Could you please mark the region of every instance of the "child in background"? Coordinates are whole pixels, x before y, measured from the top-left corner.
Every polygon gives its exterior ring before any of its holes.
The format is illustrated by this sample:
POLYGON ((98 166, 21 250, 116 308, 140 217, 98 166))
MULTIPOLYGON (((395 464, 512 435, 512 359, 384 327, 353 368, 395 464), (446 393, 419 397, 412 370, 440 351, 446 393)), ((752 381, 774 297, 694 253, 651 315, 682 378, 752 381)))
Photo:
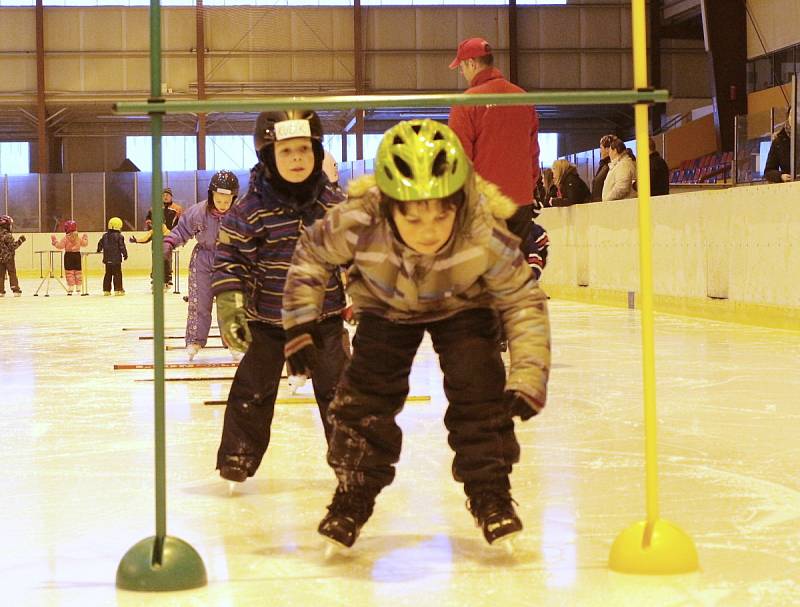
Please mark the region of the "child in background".
POLYGON ((5 296, 5 275, 8 274, 10 287, 15 297, 21 296, 22 292, 19 285, 15 264, 15 251, 27 240, 23 234, 15 241, 12 234, 13 219, 7 215, 0 215, 0 297, 5 296))
POLYGON ((232 171, 222 170, 216 173, 210 181, 208 189, 208 198, 194 206, 182 214, 176 226, 164 239, 164 251, 165 259, 171 259, 173 249, 184 245, 194 237, 197 243, 192 252, 189 267, 189 279, 188 312, 186 330, 186 347, 190 362, 206 344, 211 324, 214 297, 211 291, 211 283, 216 247, 216 243, 221 221, 237 198, 239 190, 239 180, 232 171))
POLYGON ((103 253, 103 262, 105 266, 105 272, 103 280, 103 290, 104 296, 111 296, 112 281, 116 296, 124 296, 125 292, 123 287, 122 266, 122 261, 127 259, 127 251, 124 238, 121 232, 123 221, 117 217, 111 217, 108 222, 108 230, 98 242, 97 253, 103 253))
MULTIPOLYGON (((173 196, 172 189, 168 187, 162 190, 163 217, 161 229, 163 236, 168 235, 172 229, 176 226, 183 211, 183 207, 173 200, 173 196)), ((129 236, 129 242, 139 244, 146 244, 151 242, 153 234, 152 215, 152 209, 150 209, 147 214, 145 221, 145 227, 147 231, 141 238, 134 235, 129 236)), ((172 277, 173 272, 172 261, 172 257, 164 258, 164 289, 166 290, 173 286, 172 277)))
POLYGON ((63 260, 67 284, 67 295, 71 296, 75 289, 79 294, 82 289, 82 273, 81 256, 80 251, 82 247, 88 246, 88 235, 79 236, 77 230, 77 224, 75 220, 68 220, 64 222, 65 236, 59 240, 55 235, 51 235, 51 242, 54 247, 65 251, 63 260))
POLYGON ((348 201, 332 209, 301 236, 288 271, 283 298, 283 324, 286 331, 286 354, 290 373, 314 377, 321 362, 314 350, 314 333, 326 284, 337 266, 350 264, 348 288, 359 322, 353 344, 353 356, 342 377, 327 416, 332 429, 327 459, 340 482, 318 531, 330 541, 349 548, 372 513, 377 494, 393 480, 403 437, 395 420, 408 396, 411 366, 426 331, 430 334, 444 377, 444 388, 449 404, 444 420, 454 452, 453 473, 468 495, 468 507, 489 545, 509 538, 523 529, 511 499, 509 474, 520 456, 512 416, 529 419, 545 406, 550 360, 549 321, 545 296, 520 251, 520 240, 509 231, 504 220, 517 210, 516 203, 476 174, 453 130, 432 120, 414 120, 399 123, 384 134, 375 159, 375 173, 350 184, 348 201), (508 380, 497 342, 499 316, 510 342, 511 364, 508 380))

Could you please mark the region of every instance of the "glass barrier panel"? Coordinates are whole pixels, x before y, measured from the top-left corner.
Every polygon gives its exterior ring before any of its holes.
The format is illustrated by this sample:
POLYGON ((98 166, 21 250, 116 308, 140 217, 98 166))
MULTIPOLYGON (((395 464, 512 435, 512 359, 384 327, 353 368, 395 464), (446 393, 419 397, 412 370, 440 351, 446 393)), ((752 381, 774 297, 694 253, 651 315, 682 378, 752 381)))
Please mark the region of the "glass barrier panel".
POLYGON ((104 231, 106 228, 104 196, 104 173, 72 173, 72 198, 73 217, 79 223, 79 232, 90 231, 104 231))
POLYGON ((37 232, 42 230, 39 209, 39 174, 31 174, 27 175, 7 175, 7 212, 14 220, 13 229, 18 232, 37 232))
POLYGON ((206 200, 208 196, 208 187, 211 179, 217 172, 213 170, 205 170, 203 171, 197 171, 197 178, 196 182, 197 186, 197 190, 195 194, 195 198, 198 202, 206 200))
MULTIPOLYGON (((71 192, 71 174, 41 174, 42 216, 42 231, 55 233, 63 232, 63 222, 70 219, 80 220, 73 215, 71 192)), ((78 227, 79 231, 83 229, 79 222, 78 227)))
POLYGON ((736 182, 742 184, 763 181, 765 167, 772 140, 776 136, 787 120, 787 108, 774 108, 773 111, 760 112, 739 116, 736 134, 736 182))
POLYGON ((106 174, 105 189, 105 225, 110 217, 119 217, 123 222, 123 231, 132 231, 137 229, 136 210, 136 179, 138 172, 110 172, 106 174))
POLYGON ((136 226, 139 231, 145 231, 145 220, 148 212, 151 206, 152 182, 152 173, 147 172, 136 173, 137 186, 136 191, 136 226))
MULTIPOLYGON (((170 187, 173 192, 173 200, 185 209, 187 209, 198 202, 197 194, 198 180, 197 171, 167 171, 163 187, 170 187)), ((205 199, 205 194, 201 199, 205 199)))

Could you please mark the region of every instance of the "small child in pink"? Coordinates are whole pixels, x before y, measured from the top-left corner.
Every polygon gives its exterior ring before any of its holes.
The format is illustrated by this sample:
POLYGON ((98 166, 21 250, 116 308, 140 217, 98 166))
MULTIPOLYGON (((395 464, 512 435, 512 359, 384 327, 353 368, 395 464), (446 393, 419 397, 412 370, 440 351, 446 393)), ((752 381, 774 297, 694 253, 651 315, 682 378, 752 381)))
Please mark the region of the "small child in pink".
POLYGON ((65 236, 58 240, 55 235, 51 235, 51 243, 55 248, 65 250, 64 257, 64 266, 68 290, 66 295, 72 295, 73 291, 81 292, 82 284, 82 271, 80 249, 88 245, 88 235, 79 236, 77 232, 77 223, 73 220, 69 220, 64 223, 65 236))

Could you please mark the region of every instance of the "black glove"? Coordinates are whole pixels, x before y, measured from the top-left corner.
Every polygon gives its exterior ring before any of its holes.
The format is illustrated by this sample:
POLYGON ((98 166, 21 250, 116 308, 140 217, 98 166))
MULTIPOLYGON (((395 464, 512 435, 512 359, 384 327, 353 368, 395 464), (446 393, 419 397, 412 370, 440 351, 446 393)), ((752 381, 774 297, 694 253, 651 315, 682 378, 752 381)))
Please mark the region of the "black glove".
POLYGON ((518 416, 523 422, 538 414, 543 406, 527 395, 518 391, 507 391, 505 394, 508 402, 511 417, 518 416))
POLYGON ((18 239, 18 242, 23 243, 26 241, 26 237, 24 235, 20 235, 18 239))
POLYGON ((316 322, 312 321, 298 325, 286 330, 286 340, 284 348, 284 352, 288 367, 289 375, 312 377, 313 371, 316 364, 316 322))
POLYGON ((137 243, 136 237, 132 235, 128 239, 130 243, 137 243))

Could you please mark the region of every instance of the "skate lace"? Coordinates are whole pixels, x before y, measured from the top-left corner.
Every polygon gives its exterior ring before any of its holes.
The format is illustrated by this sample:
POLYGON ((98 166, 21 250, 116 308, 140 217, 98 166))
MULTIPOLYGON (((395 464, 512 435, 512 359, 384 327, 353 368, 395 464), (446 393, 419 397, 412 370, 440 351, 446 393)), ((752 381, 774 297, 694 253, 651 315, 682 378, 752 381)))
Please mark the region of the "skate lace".
POLYGON ((474 496, 468 498, 466 504, 469 511, 475 516, 482 520, 488 517, 499 513, 504 514, 513 514, 513 505, 519 505, 510 495, 508 491, 500 490, 482 492, 474 496))
POLYGON ((338 488, 328 509, 331 514, 352 518, 359 524, 363 524, 370 516, 373 510, 374 498, 362 491, 340 491, 338 488))

